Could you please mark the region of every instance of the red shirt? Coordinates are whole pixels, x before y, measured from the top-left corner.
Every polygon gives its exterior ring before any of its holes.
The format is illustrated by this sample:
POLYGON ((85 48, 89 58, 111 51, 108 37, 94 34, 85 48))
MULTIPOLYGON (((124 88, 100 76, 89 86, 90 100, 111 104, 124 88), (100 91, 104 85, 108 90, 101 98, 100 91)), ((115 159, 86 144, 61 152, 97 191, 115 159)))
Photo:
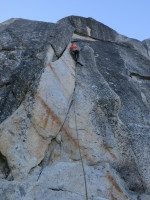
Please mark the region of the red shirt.
POLYGON ((77 47, 76 44, 72 43, 74 44, 71 44, 70 50, 71 52, 74 48, 75 51, 77 51, 77 47))

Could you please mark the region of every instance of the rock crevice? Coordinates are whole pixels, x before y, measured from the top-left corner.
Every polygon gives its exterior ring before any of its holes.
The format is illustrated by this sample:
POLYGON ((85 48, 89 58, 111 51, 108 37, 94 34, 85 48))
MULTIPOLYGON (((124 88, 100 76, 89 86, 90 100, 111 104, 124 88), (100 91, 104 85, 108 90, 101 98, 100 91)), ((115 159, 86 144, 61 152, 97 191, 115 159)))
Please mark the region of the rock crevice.
POLYGON ((134 200, 146 200, 150 198, 149 144, 150 138, 150 94, 149 90, 150 84, 150 61, 148 53, 148 40, 141 42, 121 35, 112 29, 93 19, 74 16, 69 16, 59 21, 55 24, 21 19, 12 19, 0 25, 0 153, 0 191, 2 200, 7 199, 38 199, 65 199, 80 200, 84 199, 99 200, 127 199, 134 200), (71 41, 75 41, 81 53, 76 64, 69 51, 71 41))

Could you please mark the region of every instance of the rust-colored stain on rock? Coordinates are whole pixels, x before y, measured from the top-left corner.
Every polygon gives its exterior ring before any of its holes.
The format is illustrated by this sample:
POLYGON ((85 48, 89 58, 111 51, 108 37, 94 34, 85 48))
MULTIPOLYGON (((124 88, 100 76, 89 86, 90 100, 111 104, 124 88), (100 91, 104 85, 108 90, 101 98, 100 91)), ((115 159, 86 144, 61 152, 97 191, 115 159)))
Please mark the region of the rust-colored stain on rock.
MULTIPOLYGON (((47 116, 44 123, 44 127, 43 128, 45 129, 47 125, 49 116, 51 116, 52 124, 55 122, 57 125, 58 127, 59 125, 60 129, 63 123, 62 121, 54 112, 45 102, 40 96, 41 95, 36 95, 37 98, 46 111, 47 115, 47 116)), ((78 146, 78 142, 77 141, 74 137, 72 132, 70 128, 65 125, 62 128, 62 129, 65 133, 72 141, 76 147, 78 146)))
POLYGON ((106 150, 112 157, 115 161, 118 160, 117 156, 113 153, 112 148, 110 148, 107 144, 103 144, 102 147, 102 149, 103 147, 105 151, 106 150))
MULTIPOLYGON (((62 123, 62 121, 54 112, 45 102, 40 96, 41 95, 36 95, 37 98, 46 111, 47 115, 47 116, 44 122, 44 126, 43 128, 45 129, 47 125, 49 116, 51 116, 52 124, 55 123, 56 123, 58 127, 59 126, 62 131, 66 134, 73 144, 76 150, 79 150, 79 145, 77 140, 78 139, 74 137, 74 134, 76 133, 73 133, 71 128, 69 128, 65 123, 62 128, 63 121, 62 123)), ((86 149, 82 149, 82 152, 86 159, 88 163, 90 163, 92 165, 96 165, 97 161, 96 163, 90 155, 89 155, 87 150, 86 149)))
POLYGON ((127 200, 129 200, 129 199, 124 193, 117 182, 114 178, 110 173, 108 173, 107 178, 111 185, 111 195, 110 193, 112 200, 116 200, 116 199, 113 194, 113 188, 117 189, 115 190, 118 191, 120 194, 121 195, 127 200))
MULTIPOLYGON (((55 122, 57 125, 61 127, 62 123, 61 119, 57 116, 54 112, 45 102, 38 94, 37 96, 36 96, 38 100, 39 100, 41 104, 44 108, 46 110, 47 116, 44 122, 44 128, 43 126, 44 130, 47 126, 49 116, 51 116, 51 120, 55 122)), ((52 123, 53 125, 53 122, 52 123)))

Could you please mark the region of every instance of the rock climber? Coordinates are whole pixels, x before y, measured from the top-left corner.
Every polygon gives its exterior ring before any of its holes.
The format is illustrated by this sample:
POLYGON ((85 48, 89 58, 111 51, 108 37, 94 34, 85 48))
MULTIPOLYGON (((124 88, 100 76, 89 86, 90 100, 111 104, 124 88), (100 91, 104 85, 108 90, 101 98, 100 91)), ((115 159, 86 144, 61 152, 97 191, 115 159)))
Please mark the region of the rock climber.
POLYGON ((76 62, 77 62, 79 55, 79 51, 76 44, 73 42, 71 42, 70 51, 71 54, 76 62))

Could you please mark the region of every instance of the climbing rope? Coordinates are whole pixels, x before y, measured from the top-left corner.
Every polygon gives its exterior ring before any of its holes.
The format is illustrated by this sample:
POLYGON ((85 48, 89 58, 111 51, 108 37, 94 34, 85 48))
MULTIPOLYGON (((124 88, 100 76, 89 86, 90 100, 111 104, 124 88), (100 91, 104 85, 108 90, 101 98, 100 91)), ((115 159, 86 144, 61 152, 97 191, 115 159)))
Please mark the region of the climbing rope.
MULTIPOLYGON (((82 166, 83 174, 84 179, 85 189, 86 200, 88 200, 87 184, 86 177, 85 168, 84 167, 83 160, 82 156, 81 151, 79 140, 79 136, 77 124, 76 109, 76 100, 75 102, 76 96, 76 84, 77 86, 76 81, 76 67, 75 69, 75 82, 74 97, 74 108, 75 122, 75 126, 77 137, 78 146, 80 158, 82 166)), ((77 63, 76 64, 77 66, 77 63)))

